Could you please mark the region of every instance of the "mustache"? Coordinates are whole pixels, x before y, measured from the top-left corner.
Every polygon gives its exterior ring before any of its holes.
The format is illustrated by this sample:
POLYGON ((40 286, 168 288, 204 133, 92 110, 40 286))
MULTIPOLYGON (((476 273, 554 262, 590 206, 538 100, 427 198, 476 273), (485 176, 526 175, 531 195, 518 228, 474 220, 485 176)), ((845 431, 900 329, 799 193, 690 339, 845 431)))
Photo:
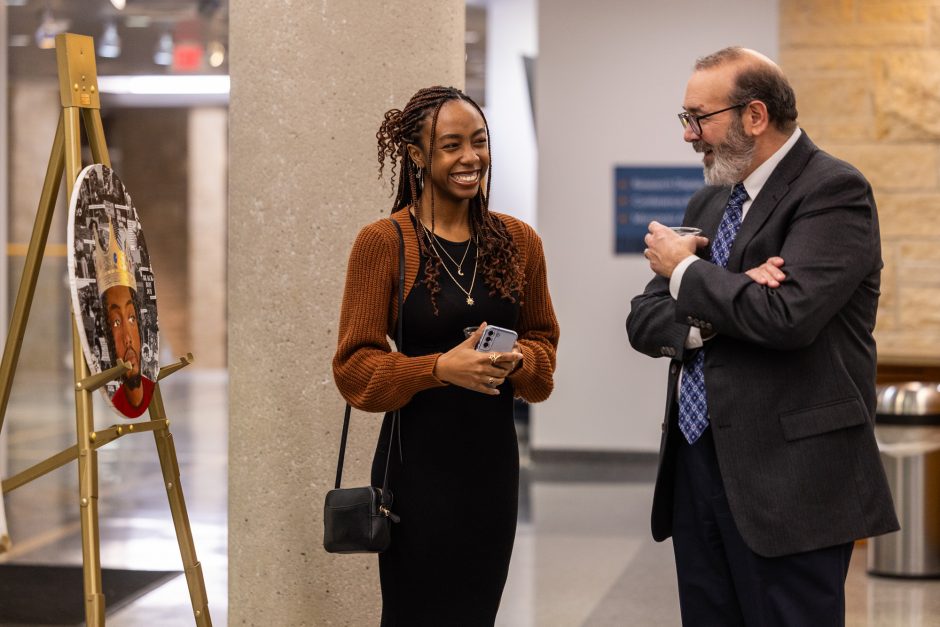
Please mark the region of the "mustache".
POLYGON ((701 140, 695 140, 691 143, 693 148, 696 153, 703 153, 705 150, 711 148, 708 144, 701 140))

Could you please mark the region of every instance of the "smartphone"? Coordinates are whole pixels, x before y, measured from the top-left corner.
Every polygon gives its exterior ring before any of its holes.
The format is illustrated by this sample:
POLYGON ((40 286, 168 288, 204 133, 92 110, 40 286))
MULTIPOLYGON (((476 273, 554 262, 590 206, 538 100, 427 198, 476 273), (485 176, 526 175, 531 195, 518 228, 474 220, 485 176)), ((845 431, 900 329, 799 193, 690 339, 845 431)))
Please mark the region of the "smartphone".
POLYGON ((515 344, 518 336, 515 331, 488 324, 484 330, 482 335, 475 349, 483 352, 510 352, 515 344))

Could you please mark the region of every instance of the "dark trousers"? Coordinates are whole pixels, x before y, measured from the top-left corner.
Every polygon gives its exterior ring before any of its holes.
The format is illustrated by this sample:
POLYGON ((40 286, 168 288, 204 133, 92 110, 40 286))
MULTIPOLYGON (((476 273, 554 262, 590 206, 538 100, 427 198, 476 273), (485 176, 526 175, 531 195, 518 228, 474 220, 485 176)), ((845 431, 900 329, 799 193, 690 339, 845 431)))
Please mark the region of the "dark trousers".
POLYGON ((752 627, 827 627, 844 625, 845 608, 844 586, 853 547, 852 543, 782 557, 766 558, 751 551, 743 540, 730 513, 716 456, 710 426, 696 443, 690 446, 681 436, 677 456, 673 533, 682 620, 685 627, 731 627, 741 625, 752 627))

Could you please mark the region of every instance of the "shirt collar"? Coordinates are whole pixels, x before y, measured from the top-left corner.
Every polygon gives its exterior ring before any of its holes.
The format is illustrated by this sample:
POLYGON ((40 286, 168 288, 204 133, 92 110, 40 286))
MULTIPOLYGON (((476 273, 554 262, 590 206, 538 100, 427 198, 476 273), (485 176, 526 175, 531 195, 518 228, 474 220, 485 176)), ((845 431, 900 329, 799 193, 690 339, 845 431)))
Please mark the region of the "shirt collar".
POLYGON ((756 198, 774 170, 796 143, 802 133, 800 127, 796 129, 782 146, 772 155, 752 172, 743 182, 745 189, 748 193, 748 198, 752 201, 756 198))

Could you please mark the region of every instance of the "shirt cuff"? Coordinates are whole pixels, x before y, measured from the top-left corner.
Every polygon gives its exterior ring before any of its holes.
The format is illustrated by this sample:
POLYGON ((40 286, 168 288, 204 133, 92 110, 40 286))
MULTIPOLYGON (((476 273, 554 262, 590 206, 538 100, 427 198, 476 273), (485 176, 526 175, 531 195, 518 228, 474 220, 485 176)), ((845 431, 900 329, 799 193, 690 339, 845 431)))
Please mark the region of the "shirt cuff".
POLYGON ((671 276, 669 284, 670 294, 677 301, 683 275, 687 268, 700 258, 695 255, 690 255, 677 264, 671 276))

